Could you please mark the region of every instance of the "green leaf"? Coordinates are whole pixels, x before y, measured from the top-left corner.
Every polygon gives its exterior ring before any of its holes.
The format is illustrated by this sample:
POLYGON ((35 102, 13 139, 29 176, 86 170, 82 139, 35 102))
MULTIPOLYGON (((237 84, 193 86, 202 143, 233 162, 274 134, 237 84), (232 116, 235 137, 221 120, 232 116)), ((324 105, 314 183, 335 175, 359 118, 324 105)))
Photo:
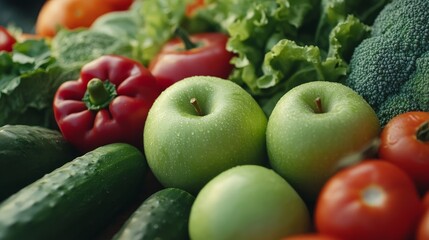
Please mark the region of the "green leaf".
POLYGON ((264 75, 257 79, 257 87, 263 91, 272 88, 281 86, 284 89, 288 90, 302 83, 311 81, 324 80, 322 68, 322 58, 318 47, 314 46, 299 46, 293 41, 285 39, 278 42, 265 56, 263 67, 264 75))
POLYGON ((135 39, 135 36, 139 28, 141 19, 139 18, 137 8, 135 5, 134 7, 126 11, 116 11, 105 14, 96 19, 91 26, 91 30, 95 31, 102 32, 115 37, 119 37, 123 39, 135 39))
POLYGON ((329 36, 329 45, 328 58, 332 58, 331 57, 343 59, 347 62, 349 62, 355 48, 364 39, 370 36, 371 31, 370 27, 359 20, 359 19, 352 15, 348 15, 346 19, 338 23, 332 30, 329 36))
POLYGON ((339 23, 345 21, 348 16, 352 15, 367 25, 372 25, 373 21, 378 14, 390 0, 321 0, 321 12, 316 33, 315 34, 315 43, 323 49, 327 49, 329 43, 328 41, 329 35, 333 28, 339 23))
POLYGON ((344 80, 349 70, 348 63, 355 49, 361 42, 361 41, 369 36, 371 31, 370 27, 361 22, 361 21, 352 15, 349 15, 345 20, 338 23, 331 31, 329 39, 329 50, 326 58, 322 65, 322 71, 326 80, 338 82, 344 80))
POLYGON ((122 39, 121 36, 113 36, 107 33, 88 29, 79 29, 75 30, 60 30, 52 41, 52 54, 61 65, 78 69, 87 63, 97 58, 107 54, 116 54, 131 57, 132 53, 132 49, 131 45, 126 38, 122 39))
POLYGON ((2 109, 2 114, 0 114, 0 126, 7 124, 24 124, 39 125, 54 128, 56 125, 52 113, 52 105, 53 97, 57 89, 63 82, 77 77, 77 72, 69 69, 60 67, 50 53, 49 47, 47 43, 43 41, 28 40, 16 44, 12 53, 8 54, 4 53, 0 53, 0 109, 2 109))
POLYGON ((20 78, 16 79, 19 75, 19 69, 15 66, 13 62, 12 57, 9 53, 5 52, 0 52, 0 94, 7 94, 13 90, 19 83, 19 79, 20 78))
POLYGON ((173 37, 174 31, 184 20, 185 14, 185 8, 186 4, 190 0, 158 0, 156 1, 142 1, 140 6, 139 13, 142 25, 141 25, 137 34, 138 49, 141 56, 141 60, 143 64, 147 65, 160 50, 165 43, 173 37))

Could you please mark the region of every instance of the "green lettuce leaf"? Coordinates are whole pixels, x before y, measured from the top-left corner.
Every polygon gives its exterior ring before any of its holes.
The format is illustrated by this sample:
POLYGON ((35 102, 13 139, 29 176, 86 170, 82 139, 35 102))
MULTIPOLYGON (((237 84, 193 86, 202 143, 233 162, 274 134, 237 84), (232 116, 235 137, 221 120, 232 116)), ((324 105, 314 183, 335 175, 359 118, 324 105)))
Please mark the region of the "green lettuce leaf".
POLYGON ((323 75, 322 66, 322 60, 319 48, 315 46, 303 46, 297 45, 294 41, 283 39, 278 42, 265 56, 262 68, 264 73, 262 77, 258 78, 256 82, 257 89, 263 90, 267 89, 268 90, 280 85, 278 84, 282 83, 286 84, 288 89, 299 84, 309 81, 321 80, 325 80, 323 75))
POLYGON ((103 55, 110 54, 115 54, 130 57, 132 56, 133 52, 132 46, 129 39, 125 37, 121 38, 121 36, 119 35, 114 36, 107 32, 87 29, 67 30, 60 30, 52 41, 52 54, 57 60, 60 65, 65 66, 72 67, 77 70, 87 63, 103 55))
POLYGON ((28 40, 21 43, 16 43, 12 53, 0 52, 0 108, 3 112, 0 116, 0 126, 8 124, 21 124, 38 125, 52 128, 56 128, 56 124, 52 112, 52 101, 57 88, 64 82, 77 77, 76 72, 71 70, 60 67, 55 59, 51 56, 50 47, 44 40, 28 40))
POLYGON ((332 30, 337 24, 346 20, 349 15, 353 15, 362 22, 367 25, 372 25, 375 18, 381 10, 390 0, 321 0, 321 10, 320 17, 318 21, 317 28, 315 35, 315 41, 317 45, 323 48, 328 48, 329 44, 328 36, 332 30))
POLYGON ((91 26, 91 30, 104 33, 114 37, 119 37, 122 39, 128 39, 130 40, 135 39, 136 32, 137 32, 141 24, 137 9, 137 5, 133 5, 132 9, 125 11, 116 11, 105 14, 96 19, 91 26))
POLYGON ((262 66, 265 54, 280 40, 285 39, 290 39, 297 40, 299 36, 299 28, 306 24, 315 12, 317 5, 317 1, 313 0, 296 0, 286 1, 282 0, 274 1, 222 0, 217 1, 211 0, 208 4, 207 8, 198 12, 199 17, 216 22, 220 26, 220 30, 226 31, 230 36, 227 46, 228 50, 236 54, 232 61, 235 67, 230 77, 230 79, 247 88, 252 94, 257 95, 262 92, 260 90, 261 85, 256 80, 263 75, 262 66))
POLYGON ((329 38, 329 50, 326 59, 322 63, 322 71, 325 80, 339 82, 343 80, 349 72, 349 68, 348 64, 355 48, 361 41, 369 36, 371 32, 371 28, 362 22, 356 17, 353 15, 349 15, 346 19, 340 22, 331 30, 329 38))
POLYGON ((138 50, 140 54, 142 63, 146 65, 149 63, 160 50, 165 43, 173 37, 175 29, 183 23, 185 18, 185 4, 191 0, 167 0, 147 1, 143 0, 140 5, 139 12, 140 19, 142 24, 137 33, 138 50))
POLYGON ((255 88, 251 90, 258 96, 267 96, 270 99, 260 98, 260 103, 268 116, 282 95, 294 87, 307 82, 314 81, 331 81, 338 82, 343 80, 346 76, 349 70, 348 63, 355 47, 370 34, 370 27, 359 21, 360 20, 350 14, 344 21, 338 23, 333 29, 330 34, 329 41, 329 51, 325 56, 318 46, 310 45, 302 46, 291 40, 280 40, 265 56, 262 68, 264 74, 255 81, 255 88))

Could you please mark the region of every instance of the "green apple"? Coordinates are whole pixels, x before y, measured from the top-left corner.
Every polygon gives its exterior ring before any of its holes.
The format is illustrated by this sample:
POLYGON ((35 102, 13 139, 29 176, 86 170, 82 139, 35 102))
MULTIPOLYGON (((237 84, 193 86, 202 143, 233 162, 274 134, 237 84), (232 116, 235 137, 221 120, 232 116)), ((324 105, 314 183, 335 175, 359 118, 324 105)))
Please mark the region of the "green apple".
POLYGON ((208 181, 221 172, 234 166, 246 164, 262 164, 267 161, 265 136, 267 117, 252 96, 237 84, 220 78, 204 76, 196 76, 181 80, 167 88, 156 100, 149 111, 144 130, 144 151, 149 165, 153 173, 164 187, 177 187, 192 193, 198 192, 208 181))
POLYGON ((380 129, 379 121, 374 111, 364 99, 353 90, 339 83, 323 81, 314 81, 297 86, 288 92, 278 101, 269 118, 267 129, 267 150, 271 167, 288 181, 304 199, 308 203, 313 203, 316 199, 321 187, 334 172, 342 159, 350 154, 361 150, 374 139, 378 136, 380 129))
POLYGON ((192 206, 189 221, 189 231, 191 239, 196 240, 235 240, 239 239, 254 240, 278 240, 289 235, 303 233, 310 231, 311 220, 309 212, 304 202, 294 189, 279 175, 272 170, 261 166, 251 165, 233 167, 221 173, 204 186, 196 198, 192 206))

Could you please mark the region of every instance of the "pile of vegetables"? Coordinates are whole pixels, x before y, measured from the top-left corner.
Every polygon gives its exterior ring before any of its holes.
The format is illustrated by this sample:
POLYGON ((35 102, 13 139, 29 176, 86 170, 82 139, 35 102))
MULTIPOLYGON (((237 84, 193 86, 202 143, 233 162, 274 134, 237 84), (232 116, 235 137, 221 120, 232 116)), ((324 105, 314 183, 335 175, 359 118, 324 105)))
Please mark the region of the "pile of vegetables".
MULTIPOLYGON (((228 78, 244 87, 260 102, 268 115, 277 101, 284 92, 303 82, 319 80, 338 81, 344 79, 348 71, 348 65, 353 48, 371 33, 369 26, 378 12, 388 0, 372 0, 358 5, 353 1, 317 1, 313 0, 299 1, 247 1, 239 0, 205 1, 205 8, 199 8, 190 17, 183 1, 165 0, 163 1, 136 1, 128 10, 109 13, 97 18, 90 28, 64 29, 60 31, 48 42, 41 40, 34 42, 18 43, 12 54, 2 53, 2 57, 11 59, 8 68, 18 68, 23 60, 13 58, 22 54, 21 44, 26 44, 37 49, 46 49, 31 52, 30 58, 49 58, 53 61, 37 61, 37 64, 48 63, 40 67, 50 69, 59 68, 60 76, 50 73, 44 78, 51 78, 58 82, 62 82, 76 78, 81 67, 86 63, 106 54, 116 54, 132 58, 147 66, 161 49, 163 45, 173 37, 176 28, 180 26, 190 33, 215 31, 224 33, 229 35, 227 50, 235 54, 232 62, 235 68, 228 78), (374 6, 369 9, 362 6, 374 6)), ((33 123, 40 125, 49 126, 56 125, 42 117, 45 111, 49 111, 49 104, 35 104, 32 97, 17 104, 9 104, 1 109, 7 109, 0 124, 22 122, 18 120, 7 120, 21 114, 44 119, 33 123)), ((20 85, 17 81, 13 87, 2 87, 1 102, 13 95, 12 89, 20 90, 20 85)), ((0 78, 5 79, 11 77, 9 71, 1 71, 0 78)), ((59 84, 52 83, 43 89, 56 89, 59 84)), ((42 98, 48 103, 52 98, 52 93, 42 98)), ((25 74, 21 71, 16 73, 20 78, 25 74)), ((11 97, 15 103, 20 97, 11 97)))
MULTIPOLYGON (((363 97, 375 111, 383 128, 376 152, 367 158, 384 158, 401 167, 405 172, 391 172, 400 179, 407 174, 413 176, 407 185, 412 191, 406 193, 410 202, 416 203, 406 215, 408 225, 401 233, 426 235, 424 227, 416 229, 422 210, 421 197, 428 189, 427 169, 417 164, 429 156, 420 145, 397 152, 392 143, 392 129, 409 128, 408 135, 427 145, 429 141, 427 114, 429 110, 429 39, 428 24, 429 2, 422 0, 293 0, 252 1, 246 0, 138 0, 121 2, 110 0, 90 23, 46 29, 43 35, 24 38, 18 29, 0 28, 0 41, 4 33, 8 42, 0 42, 0 180, 0 238, 28 238, 26 229, 37 229, 31 236, 35 238, 102 238, 106 235, 118 239, 142 238, 152 239, 156 236, 188 238, 189 213, 196 196, 177 188, 164 188, 151 174, 145 158, 141 136, 149 109, 160 93, 187 75, 214 75, 233 82, 251 94, 268 118, 281 97, 294 87, 308 82, 319 81, 339 82, 351 88, 363 97), (177 58, 182 64, 180 69, 175 69, 161 62, 177 58), (410 154, 420 156, 410 163, 403 159, 410 154), (61 219, 65 224, 53 231, 51 226, 61 219), (407 117, 405 124, 392 121, 407 117), (185 41, 185 49, 177 48, 181 41, 185 41), (143 229, 135 222, 143 222, 143 229), (201 54, 214 54, 208 58, 201 54), (195 72, 190 68, 199 65, 195 72), (81 227, 74 229, 65 225, 81 227), (37 158, 31 158, 43 151, 37 158)), ((318 225, 319 219, 330 214, 313 205, 315 230, 335 235, 335 226, 318 225)), ((329 205, 329 189, 320 195, 325 206, 329 205)), ((429 218, 427 213, 421 227, 429 218)))

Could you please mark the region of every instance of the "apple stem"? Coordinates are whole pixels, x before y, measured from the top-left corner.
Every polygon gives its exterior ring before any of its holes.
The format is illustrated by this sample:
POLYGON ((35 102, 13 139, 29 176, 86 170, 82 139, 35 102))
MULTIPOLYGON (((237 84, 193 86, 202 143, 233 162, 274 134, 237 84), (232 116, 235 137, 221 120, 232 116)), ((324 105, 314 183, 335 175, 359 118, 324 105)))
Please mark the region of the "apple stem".
POLYGON ((429 142, 429 121, 425 122, 419 127, 419 128, 417 132, 417 139, 424 142, 429 142))
POLYGON ((200 107, 196 98, 192 98, 191 97, 190 102, 193 106, 196 112, 199 116, 203 116, 203 113, 200 107))
POLYGON ((316 108, 315 112, 318 113, 323 113, 322 102, 320 97, 318 97, 314 100, 316 107, 316 108))

